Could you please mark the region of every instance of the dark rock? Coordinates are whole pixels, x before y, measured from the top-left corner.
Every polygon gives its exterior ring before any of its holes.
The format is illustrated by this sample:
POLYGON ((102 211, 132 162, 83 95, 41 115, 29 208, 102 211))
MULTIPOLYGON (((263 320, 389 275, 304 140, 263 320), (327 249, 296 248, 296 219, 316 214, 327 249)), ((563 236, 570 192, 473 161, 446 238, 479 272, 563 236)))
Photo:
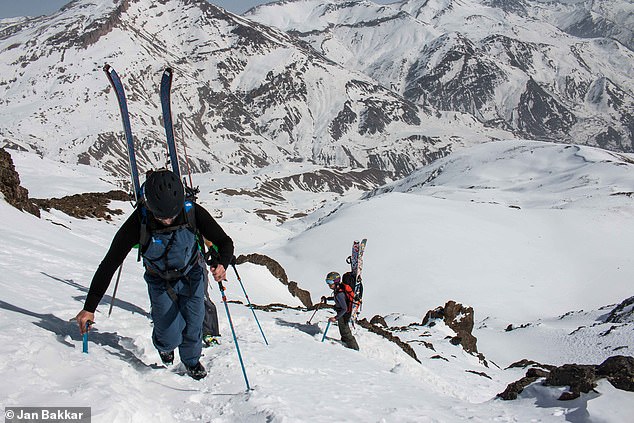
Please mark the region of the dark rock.
POLYGON ((531 368, 527 370, 526 376, 529 377, 536 377, 538 378, 547 377, 549 373, 549 371, 544 370, 536 368, 531 368))
POLYGON ((310 294, 311 293, 298 287, 297 282, 289 281, 286 273, 283 267, 276 261, 268 256, 256 253, 238 256, 236 260, 236 264, 241 264, 247 262, 264 266, 268 269, 270 273, 288 287, 289 292, 295 297, 296 297, 307 307, 312 307, 313 305, 310 294))
POLYGON ((515 400, 518 396, 527 386, 536 381, 540 377, 534 376, 525 376, 517 381, 510 383, 502 393, 497 394, 497 396, 505 400, 515 400))
POLYGON ((455 345, 461 345, 468 353, 477 353, 477 339, 472 333, 474 322, 474 313, 472 307, 466 307, 454 301, 448 301, 444 307, 440 306, 433 310, 428 311, 423 320, 422 324, 425 325, 434 319, 443 319, 446 325, 456 332, 456 336, 450 342, 455 345))
POLYGON ((536 139, 565 139, 565 134, 569 133, 572 126, 576 123, 577 119, 574 113, 552 96, 541 86, 530 77, 526 84, 525 91, 521 96, 517 110, 518 124, 518 129, 524 133, 536 139))
MULTIPOLYGON (((525 376, 517 381, 509 384, 505 390, 501 393, 497 394, 497 396, 505 400, 512 400, 517 399, 518 395, 529 385, 539 379, 542 378, 548 377, 549 373, 550 372, 536 368, 532 368, 527 371, 525 376)), ((538 365, 542 367, 546 367, 555 368, 552 366, 542 365, 536 362, 524 359, 506 368, 521 367, 525 367, 528 365, 538 365)))
POLYGON ((288 289, 291 294, 296 297, 307 307, 313 306, 311 296, 309 291, 302 289, 298 286, 297 282, 291 280, 288 285, 288 289))
POLYGON ((428 349, 435 351, 435 349, 432 343, 431 342, 421 341, 420 341, 422 344, 423 345, 428 349))
POLYGON ((596 386, 596 367, 592 365, 566 364, 565 365, 552 369, 549 374, 544 383, 547 386, 569 386, 571 394, 577 396, 573 398, 579 397, 580 392, 587 393, 594 389, 596 386))
POLYGON ((285 285, 289 284, 288 278, 285 271, 281 265, 276 261, 268 256, 256 253, 251 254, 238 256, 236 260, 236 264, 242 264, 246 262, 264 266, 268 269, 271 274, 278 279, 285 285))
MULTIPOLYGON (((251 304, 252 309, 261 310, 267 312, 277 312, 283 310, 303 310, 303 307, 292 307, 285 304, 277 303, 270 303, 272 304, 262 305, 251 304)), ((240 301, 232 301, 238 304, 244 304, 240 301)))
POLYGON ((600 377, 606 377, 614 387, 624 390, 634 392, 634 357, 628 356, 614 356, 607 359, 597 367, 596 374, 600 377))
POLYGON ((111 220, 113 215, 119 215, 124 213, 119 209, 113 209, 107 208, 111 200, 122 201, 127 201, 131 200, 130 194, 120 190, 112 190, 108 192, 88 193, 76 194, 59 198, 45 199, 33 199, 34 203, 44 210, 57 209, 69 215, 79 219, 90 218, 97 218, 107 220, 111 220))
POLYGON ((505 329, 506 332, 509 332, 517 329, 521 329, 529 327, 531 325, 528 323, 517 326, 513 326, 513 324, 509 324, 505 329))
POLYGON ((379 325, 385 327, 383 328, 387 328, 387 324, 385 320, 382 316, 378 315, 375 315, 370 321, 371 324, 375 325, 379 325))
POLYGON ((527 360, 523 360, 508 367, 517 367, 533 363, 545 368, 549 368, 550 372, 541 369, 533 368, 528 370, 525 377, 508 385, 505 391, 497 395, 505 400, 516 399, 518 394, 529 384, 540 378, 545 378, 544 385, 549 386, 568 386, 569 390, 560 395, 559 400, 570 400, 578 398, 582 392, 587 393, 596 388, 596 381, 601 378, 607 378, 615 388, 634 392, 634 357, 628 356, 614 356, 607 359, 600 365, 590 365, 568 364, 559 367, 544 365, 527 360))
POLYGON ((357 321, 358 325, 372 332, 381 336, 390 341, 395 343, 406 353, 415 360, 420 363, 420 361, 417 357, 416 353, 410 345, 402 341, 399 337, 395 336, 389 331, 371 323, 366 320, 368 319, 364 319, 357 321))
POLYGON ((475 374, 489 379, 493 379, 491 377, 484 372, 480 372, 472 370, 466 370, 464 371, 470 373, 475 374))
POLYGON ((563 401, 567 401, 576 399, 580 397, 580 392, 574 391, 566 391, 562 393, 558 399, 558 400, 563 401))
POLYGON ((14 207, 40 217, 40 212, 38 207, 28 198, 28 190, 20 185, 20 181, 19 176, 16 170, 10 154, 4 148, 0 148, 0 191, 4 196, 7 202, 14 207))
POLYGON ((524 359, 520 360, 520 361, 513 363, 506 368, 506 369, 522 367, 523 368, 530 366, 540 367, 541 368, 550 370, 556 367, 551 365, 546 365, 536 362, 532 360, 524 359))
POLYGON ((611 311, 605 321, 607 323, 623 323, 634 322, 634 295, 622 302, 611 311))

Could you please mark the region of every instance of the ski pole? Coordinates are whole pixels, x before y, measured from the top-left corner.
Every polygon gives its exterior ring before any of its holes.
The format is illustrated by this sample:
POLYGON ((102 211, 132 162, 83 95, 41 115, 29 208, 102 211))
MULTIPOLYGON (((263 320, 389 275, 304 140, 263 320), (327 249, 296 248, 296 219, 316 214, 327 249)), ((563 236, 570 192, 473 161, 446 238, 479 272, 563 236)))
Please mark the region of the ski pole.
POLYGON ((116 297, 117 289, 119 284, 120 278, 122 271, 123 264, 122 263, 119 267, 119 268, 114 289, 109 309, 108 316, 109 317, 111 315, 115 298, 116 297))
POLYGON ((251 390, 247 376, 239 346, 232 321, 225 293, 225 288, 222 283, 222 281, 219 281, 218 284, 221 294, 230 325, 231 330, 234 342, 239 360, 247 387, 247 391, 251 390))
POLYGON ((311 324, 311 322, 314 317, 316 313, 321 307, 321 304, 323 303, 319 303, 316 307, 314 312, 311 317, 307 322, 307 324, 311 324))
POLYGON ((325 342, 324 341, 326 337, 327 332, 330 326, 331 322, 329 319, 323 335, 321 342, 325 342))
POLYGON ((85 326, 86 330, 86 331, 83 335, 83 353, 88 353, 88 331, 90 327, 94 322, 90 321, 87 321, 85 326))
POLYGON ((258 319, 244 286, 238 273, 235 264, 236 260, 235 255, 232 259, 231 266, 232 266, 238 280, 246 298, 249 306, 252 312, 256 322, 263 337, 264 341, 266 345, 269 345, 261 326, 258 319))

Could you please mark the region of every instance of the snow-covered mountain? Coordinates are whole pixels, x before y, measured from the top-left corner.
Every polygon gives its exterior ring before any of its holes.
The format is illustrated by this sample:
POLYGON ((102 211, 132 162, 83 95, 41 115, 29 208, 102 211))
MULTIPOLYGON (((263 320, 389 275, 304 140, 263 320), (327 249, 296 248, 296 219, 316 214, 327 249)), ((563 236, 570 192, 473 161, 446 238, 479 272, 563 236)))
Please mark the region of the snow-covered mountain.
MULTIPOLYGON (((453 146, 509 137, 510 131, 531 138, 600 145, 613 150, 631 151, 634 108, 631 77, 634 59, 626 34, 631 28, 631 5, 626 2, 579 2, 409 1, 381 6, 368 1, 334 2, 314 0, 281 1, 256 8, 241 18, 201 0, 171 0, 157 3, 146 0, 77 1, 48 17, 0 21, 0 105, 4 111, 0 137, 2 145, 34 151, 49 158, 99 166, 125 179, 127 171, 117 106, 101 68, 107 61, 119 71, 126 85, 142 170, 164 164, 163 131, 157 89, 160 72, 168 65, 175 69, 173 107, 177 136, 185 141, 194 171, 245 173, 280 163, 299 162, 315 164, 317 169, 339 167, 349 187, 357 176, 346 177, 350 168, 383 172, 379 181, 403 175, 448 153, 453 146), (595 31, 576 32, 572 28, 591 28, 595 31)), ((331 182, 328 171, 310 175, 324 186, 331 182)))
MULTIPOLYGON (((530 11, 545 18, 560 29, 572 35, 584 38, 614 38, 630 49, 634 51, 634 4, 628 1, 612 0, 589 1, 579 0, 568 0, 555 2, 543 1, 545 7, 535 7, 530 11)), ((497 2, 501 7, 506 2, 497 2)), ((542 6, 533 1, 534 6, 542 6)))
POLYGON ((289 0, 266 4, 252 9, 245 14, 248 18, 280 28, 304 40, 327 57, 347 68, 362 72, 422 107, 429 106, 439 110, 467 113, 486 125, 511 131, 521 137, 596 145, 619 151, 634 151, 634 52, 631 47, 634 24, 633 4, 625 0, 582 1, 490 0, 405 0, 386 6, 367 1, 289 0))
POLYGON ((450 133, 442 130, 443 121, 364 74, 339 66, 295 37, 227 12, 202 0, 171 0, 159 2, 147 0, 76 0, 52 16, 4 21, 0 30, 0 103, 3 119, 0 138, 5 146, 29 150, 50 158, 101 167, 123 177, 127 172, 119 112, 114 95, 101 69, 106 61, 118 71, 127 90, 133 132, 136 137, 142 171, 165 163, 158 85, 162 70, 169 65, 176 70, 172 96, 177 138, 184 138, 193 171, 245 173, 276 163, 305 162, 329 167, 370 168, 401 176, 447 153, 454 142, 476 142, 500 136, 501 131, 489 131, 471 118, 454 115, 458 128, 450 133))
MULTIPOLYGON (((364 319, 380 315, 387 324, 355 328, 360 352, 344 349, 333 326, 321 342, 330 311, 322 308, 307 325, 312 314, 263 266, 244 263, 237 267, 253 304, 287 303, 255 310, 270 345, 264 343, 232 269, 226 282, 229 306, 252 391, 247 393, 226 315, 215 287, 210 293, 220 309, 221 345, 204 351, 203 362, 211 374, 199 383, 183 375, 180 363, 163 369, 150 338, 149 304, 141 267, 132 253, 125 262, 112 316, 107 318, 111 287, 98 310, 95 329, 89 336, 89 354, 82 354, 77 325, 69 321, 83 305, 88 284, 112 237, 131 208, 127 202, 110 204, 126 212, 111 222, 73 218, 54 209, 42 212, 41 219, 13 208, 0 198, 2 253, 0 257, 0 350, 2 354, 0 402, 3 406, 91 406, 92 422, 274 422, 278 421, 343 422, 374 421, 397 422, 625 422, 634 414, 634 392, 615 387, 618 381, 599 376, 594 388, 569 401, 558 399, 571 388, 567 383, 547 387, 545 375, 533 378, 513 402, 495 397, 528 371, 571 363, 598 365, 611 356, 634 356, 634 340, 631 279, 634 267, 633 156, 588 147, 529 141, 508 140, 480 145, 450 155, 361 199, 329 204, 305 219, 310 229, 292 222, 280 226, 254 218, 246 222, 234 197, 216 195, 215 185, 236 187, 251 184, 250 175, 201 176, 201 204, 224 211, 219 221, 236 242, 237 254, 260 252, 279 261, 290 279, 309 290, 314 301, 329 292, 322 280, 330 270, 344 271, 352 239, 368 237, 364 268, 364 319), (427 311, 446 305, 451 299, 473 309, 455 317, 472 320, 478 355, 467 351, 456 341, 457 333, 444 319, 433 316, 423 324, 427 311)), ((46 197, 85 190, 89 185, 106 191, 116 180, 105 171, 82 165, 63 165, 27 152, 11 152, 23 184, 33 195, 46 197)))

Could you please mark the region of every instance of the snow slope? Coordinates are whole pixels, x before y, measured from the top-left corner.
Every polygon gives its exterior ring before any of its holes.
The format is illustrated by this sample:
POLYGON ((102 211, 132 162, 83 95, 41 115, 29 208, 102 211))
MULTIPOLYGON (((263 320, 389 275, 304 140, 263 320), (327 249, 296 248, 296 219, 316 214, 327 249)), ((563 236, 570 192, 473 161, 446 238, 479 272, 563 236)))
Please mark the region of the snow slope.
MULTIPOLYGON (((361 421, 410 422, 627 421, 634 411, 634 393, 614 389, 606 380, 595 391, 569 403, 556 400, 563 388, 546 388, 535 382, 515 401, 507 402, 494 398, 507 384, 523 376, 523 369, 503 369, 523 357, 550 364, 574 363, 597 364, 612 354, 633 355, 632 323, 619 324, 608 335, 598 336, 611 326, 599 320, 616 304, 630 296, 634 240, 631 188, 634 180, 631 158, 591 148, 519 141, 486 144, 455 153, 402 180, 347 204, 328 204, 307 219, 313 225, 305 231, 300 222, 277 227, 267 221, 249 220, 245 230, 244 214, 229 210, 232 198, 214 195, 203 185, 203 204, 228 211, 220 220, 234 238, 238 253, 265 252, 284 266, 290 278, 311 291, 314 300, 328 293, 322 279, 329 270, 343 271, 352 239, 367 237, 363 318, 382 313, 391 327, 419 323, 426 312, 452 299, 474 308, 479 351, 487 358, 489 366, 444 339, 453 332, 443 324, 395 333, 414 347, 420 364, 391 342, 360 328, 355 331, 362 351, 349 351, 339 344, 337 328, 330 328, 326 342, 320 342, 329 311, 320 310, 310 326, 306 323, 313 312, 298 307, 256 312, 271 345, 265 346, 248 306, 229 304, 252 391, 247 393, 217 287, 211 293, 219 309, 223 336, 220 347, 206 350, 203 360, 211 375, 200 383, 183 376, 180 363, 164 370, 150 340, 149 306, 141 269, 132 253, 126 261, 112 317, 107 317, 110 290, 98 310, 96 330, 90 333, 89 354, 82 354, 77 328, 70 320, 82 306, 90 280, 123 216, 111 222, 74 219, 54 210, 39 219, 16 210, 0 200, 2 252, 0 256, 0 348, 2 352, 0 402, 4 406, 91 406, 93 422, 183 421, 230 422, 361 421), (433 342, 433 351, 415 340, 433 342), (507 324, 526 328, 505 332, 507 324)), ((280 303, 299 307, 299 302, 261 266, 243 265, 237 267, 254 304, 280 303)), ((84 179, 57 177, 55 192, 81 190, 92 180, 96 189, 109 189, 108 181, 78 165, 70 175, 83 174, 84 179)), ((25 187, 34 190, 44 180, 36 175, 52 164, 24 153, 16 163, 25 187)), ((227 284, 229 300, 246 301, 231 271, 227 284)), ((201 184, 209 179, 197 174, 201 184)), ((128 213, 130 205, 118 203, 128 213)))

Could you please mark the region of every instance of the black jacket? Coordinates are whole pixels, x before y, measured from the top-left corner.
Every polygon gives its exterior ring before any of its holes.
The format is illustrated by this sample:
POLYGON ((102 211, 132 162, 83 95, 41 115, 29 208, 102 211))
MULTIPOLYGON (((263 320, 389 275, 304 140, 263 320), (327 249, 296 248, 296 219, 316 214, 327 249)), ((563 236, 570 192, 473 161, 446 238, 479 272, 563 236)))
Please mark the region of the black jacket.
MULTIPOLYGON (((141 226, 141 213, 137 208, 116 233, 109 249, 94 275, 90 287, 84 306, 84 310, 94 312, 106 291, 116 270, 120 266, 131 249, 140 242, 141 226)), ((217 246, 220 256, 220 264, 227 268, 233 257, 234 251, 233 241, 206 210, 198 204, 194 204, 195 208, 195 217, 197 230, 208 240, 217 246)), ((163 227, 179 226, 186 222, 185 214, 182 212, 171 226, 163 226, 156 220, 157 227, 163 227)))

